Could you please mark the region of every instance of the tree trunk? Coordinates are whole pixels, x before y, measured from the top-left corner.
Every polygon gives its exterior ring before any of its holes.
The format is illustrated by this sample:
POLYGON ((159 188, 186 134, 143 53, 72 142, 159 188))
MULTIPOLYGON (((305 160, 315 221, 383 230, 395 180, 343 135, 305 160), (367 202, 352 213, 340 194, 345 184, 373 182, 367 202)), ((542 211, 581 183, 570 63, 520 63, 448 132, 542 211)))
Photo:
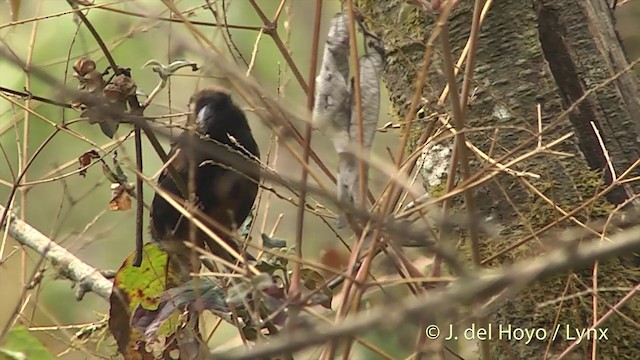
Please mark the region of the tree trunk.
MULTIPOLYGON (((612 16, 603 0, 572 1, 568 0, 502 0, 494 2, 483 23, 479 39, 474 78, 475 97, 467 108, 468 139, 478 148, 496 160, 509 153, 503 164, 538 147, 538 104, 541 112, 542 144, 547 144, 568 133, 574 134, 552 149, 572 156, 543 152, 510 166, 512 170, 537 174, 539 178, 503 172, 474 189, 479 214, 500 224, 500 237, 481 240, 483 260, 505 251, 486 263, 495 266, 537 254, 559 242, 558 230, 609 215, 616 206, 631 198, 640 185, 637 181, 611 187, 610 191, 568 217, 562 215, 576 209, 610 185, 613 180, 604 151, 592 124, 596 127, 618 177, 639 159, 638 136, 638 119, 640 112, 635 74, 630 70, 611 80, 628 65, 613 26, 612 16)), ((627 294, 624 288, 634 288, 639 278, 638 271, 624 261, 616 259, 592 268, 570 274, 563 274, 520 292, 518 296, 500 303, 489 319, 491 323, 529 329, 544 328, 551 334, 558 323, 563 326, 556 340, 548 346, 548 341, 491 341, 492 358, 537 358, 546 353, 551 358, 566 349, 572 341, 566 334, 566 325, 571 329, 589 328, 627 294), (599 292, 596 305, 592 294, 574 297, 542 307, 538 304, 584 291, 595 286, 623 290, 599 292)), ((407 9, 405 0, 383 2, 371 0, 361 0, 356 2, 370 29, 383 34, 388 55, 384 78, 398 117, 403 118, 408 110, 418 70, 421 66, 426 40, 435 24, 434 19, 417 9, 407 9)), ((597 359, 636 359, 640 350, 640 339, 631 319, 637 323, 640 317, 639 299, 632 298, 598 328, 607 330, 608 340, 597 341, 597 359)), ((470 32, 474 1, 461 0, 450 16, 448 26, 455 59, 459 58, 470 32)), ((435 104, 445 85, 440 49, 437 45, 423 94, 428 104, 435 104)), ((594 342, 584 340, 572 354, 577 359, 590 358, 594 342)), ((472 165, 476 172, 489 165, 484 159, 472 156, 472 165)), ((418 120, 413 132, 420 134, 427 122, 418 120)), ((439 109, 423 104, 425 112, 431 113, 439 109)), ((637 177, 638 171, 633 169, 625 178, 637 177)), ((460 250, 463 255, 470 251, 464 246, 460 250)))

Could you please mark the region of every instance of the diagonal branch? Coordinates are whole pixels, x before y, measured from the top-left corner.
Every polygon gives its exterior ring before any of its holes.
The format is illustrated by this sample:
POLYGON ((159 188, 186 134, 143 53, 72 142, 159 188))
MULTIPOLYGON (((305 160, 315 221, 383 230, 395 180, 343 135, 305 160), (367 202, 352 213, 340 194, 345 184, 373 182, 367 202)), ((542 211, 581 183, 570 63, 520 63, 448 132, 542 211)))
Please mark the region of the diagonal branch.
MULTIPOLYGON (((105 278, 99 271, 79 259, 69 251, 62 247, 33 227, 8 212, 7 222, 9 235, 21 244, 27 246, 43 256, 59 269, 66 277, 77 284, 78 288, 78 297, 89 291, 93 292, 102 298, 108 301, 111 293, 112 283, 105 278)), ((0 205, 0 212, 4 212, 6 208, 0 205)))

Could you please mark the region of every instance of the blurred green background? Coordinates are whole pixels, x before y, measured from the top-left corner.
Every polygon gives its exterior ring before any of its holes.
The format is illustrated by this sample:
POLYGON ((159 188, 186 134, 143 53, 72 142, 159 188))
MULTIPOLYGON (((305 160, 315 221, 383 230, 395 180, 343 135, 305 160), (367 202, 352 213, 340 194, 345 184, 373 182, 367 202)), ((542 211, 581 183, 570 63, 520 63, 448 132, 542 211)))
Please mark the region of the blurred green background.
MULTIPOLYGON (((108 210, 110 191, 99 167, 92 167, 85 178, 75 174, 62 180, 43 183, 29 188, 24 205, 19 192, 14 203, 16 213, 24 211, 27 222, 93 266, 100 269, 117 269, 123 260, 134 248, 134 211, 114 212, 108 210)), ((31 64, 72 87, 78 86, 70 66, 82 55, 88 55, 98 63, 98 69, 106 69, 107 63, 91 35, 70 12, 67 3, 61 0, 22 0, 17 24, 12 23, 7 1, 0 2, 0 41, 19 58, 25 60, 32 54, 31 64), (19 22, 41 16, 41 21, 19 22)), ((148 17, 138 17, 97 8, 88 11, 88 17, 97 29, 119 65, 131 68, 139 90, 149 94, 158 81, 156 74, 140 67, 152 58, 165 63, 184 57, 208 67, 197 55, 184 51, 180 43, 183 39, 198 44, 183 24, 154 20, 157 16, 170 17, 169 13, 159 0, 119 2, 96 1, 113 9, 131 11, 148 17)), ((30 114, 25 138, 25 110, 0 97, 0 203, 6 204, 13 179, 21 169, 19 158, 26 140, 29 157, 52 132, 53 127, 40 116, 54 123, 78 119, 78 112, 32 101, 30 107, 36 114, 30 114)), ((55 271, 48 264, 44 279, 24 312, 23 322, 33 321, 33 326, 94 322, 108 312, 108 304, 89 293, 82 302, 76 302, 69 281, 55 281, 55 271)), ((262 35, 252 73, 268 96, 280 97, 287 106, 303 111, 306 99, 284 59, 268 35, 262 35)), ((287 2, 278 23, 279 34, 289 45, 294 60, 306 80, 309 71, 314 5, 311 0, 292 0, 287 2)), ((26 181, 31 182, 77 170, 77 157, 94 146, 61 132, 49 142, 27 172, 26 181)), ((27 250, 23 268, 23 251, 19 250, 0 266, 0 324, 4 325, 20 300, 24 277, 30 275, 39 259, 37 254, 27 250)), ((150 116, 187 111, 188 97, 197 89, 210 84, 221 83, 218 79, 185 69, 179 72, 146 112, 150 116)), ((293 242, 295 226, 295 207, 265 193, 258 211, 253 236, 270 230, 280 213, 284 215, 275 236, 293 242)), ((627 47, 630 60, 640 55, 640 1, 632 1, 620 8, 617 14, 619 32, 627 47)), ((306 214, 304 253, 309 259, 318 259, 323 250, 339 244, 334 234, 316 217, 306 214)), ((262 26, 261 20, 247 1, 226 1, 228 24, 262 26)), ((0 86, 20 90, 27 86, 25 73, 5 59, 0 58, 0 86)), ((239 51, 249 63, 258 31, 230 29, 228 33, 239 51)), ((190 20, 216 22, 212 12, 202 6, 205 1, 176 0, 175 4, 181 10, 193 9, 188 14, 190 20)), ((314 132, 313 147, 331 170, 337 165, 333 149, 326 137, 314 132)), ((413 344, 413 332, 407 332, 406 342, 372 335, 371 340, 391 353, 401 356, 403 347, 413 344)), ((389 160, 387 147, 396 152, 397 132, 378 133, 374 149, 375 155, 389 160)), ((250 121, 265 160, 273 136, 257 117, 250 115, 250 121)), ((99 145, 110 143, 96 125, 79 122, 69 127, 99 145)), ((299 177, 300 167, 282 146, 278 154, 277 170, 289 176, 299 177)), ((56 353, 68 349, 69 335, 58 332, 40 337, 56 353)), ((153 177, 162 164, 144 140, 144 173, 153 177)), ((29 81, 32 94, 55 99, 57 92, 32 74, 29 81)), ((339 1, 327 0, 324 5, 321 46, 324 42, 330 19, 340 7, 339 1)), ((218 47, 226 49, 221 28, 199 27, 218 47)), ((260 0, 258 4, 269 18, 274 15, 280 1, 260 0)), ((379 172, 372 171, 370 184, 374 192, 378 194, 386 180, 379 172)), ((134 143, 130 138, 119 150, 119 159, 130 162, 134 143)), ((382 97, 380 125, 392 120, 386 93, 382 97)), ((1 240, 0 259, 7 257, 17 245, 11 239, 1 240)), ((325 186, 333 188, 329 180, 314 166, 325 186)), ((234 335, 227 331, 214 340, 218 343, 234 335)), ((124 136, 131 128, 123 124, 116 136, 124 136)), ((74 352, 65 358, 86 358, 86 353, 74 352)), ((153 192, 146 186, 145 201, 150 202, 153 192)), ((209 1, 213 6, 221 11, 221 1, 209 1)), ((240 69, 247 70, 234 51, 240 69)), ((176 117, 173 121, 182 122, 185 117, 176 117)), ((372 358, 363 353, 362 358, 372 358)))

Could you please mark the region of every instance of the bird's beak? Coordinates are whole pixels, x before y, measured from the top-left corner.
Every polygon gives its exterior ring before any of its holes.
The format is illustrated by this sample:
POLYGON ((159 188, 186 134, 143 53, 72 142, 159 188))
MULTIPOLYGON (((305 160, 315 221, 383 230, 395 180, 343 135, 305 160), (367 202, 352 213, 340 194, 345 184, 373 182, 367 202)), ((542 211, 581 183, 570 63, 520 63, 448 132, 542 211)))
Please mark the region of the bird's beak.
POLYGON ((196 117, 196 124, 200 126, 204 125, 206 120, 209 116, 211 112, 209 105, 206 105, 202 107, 202 108, 198 113, 196 117))

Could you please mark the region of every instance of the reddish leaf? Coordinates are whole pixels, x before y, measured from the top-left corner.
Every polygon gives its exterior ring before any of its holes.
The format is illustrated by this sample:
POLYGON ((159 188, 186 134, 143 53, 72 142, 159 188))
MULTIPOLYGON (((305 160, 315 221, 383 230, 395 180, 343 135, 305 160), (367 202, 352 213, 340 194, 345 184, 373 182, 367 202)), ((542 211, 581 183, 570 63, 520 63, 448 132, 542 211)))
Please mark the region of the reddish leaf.
POLYGON ((320 261, 322 264, 337 270, 340 270, 348 265, 348 256, 346 253, 335 248, 327 248, 322 251, 320 261))
POLYGON ((86 176, 86 167, 90 165, 92 163, 92 159, 99 159, 100 157, 98 153, 94 150, 92 150, 82 154, 78 159, 80 166, 81 170, 79 174, 84 177, 86 176))
MULTIPOLYGON (((343 250, 338 249, 334 247, 329 247, 321 251, 320 262, 324 265, 337 271, 341 271, 347 267, 349 259, 349 255, 343 250)), ((335 273, 328 271, 324 270, 320 270, 320 274, 327 278, 333 275, 335 273)))

